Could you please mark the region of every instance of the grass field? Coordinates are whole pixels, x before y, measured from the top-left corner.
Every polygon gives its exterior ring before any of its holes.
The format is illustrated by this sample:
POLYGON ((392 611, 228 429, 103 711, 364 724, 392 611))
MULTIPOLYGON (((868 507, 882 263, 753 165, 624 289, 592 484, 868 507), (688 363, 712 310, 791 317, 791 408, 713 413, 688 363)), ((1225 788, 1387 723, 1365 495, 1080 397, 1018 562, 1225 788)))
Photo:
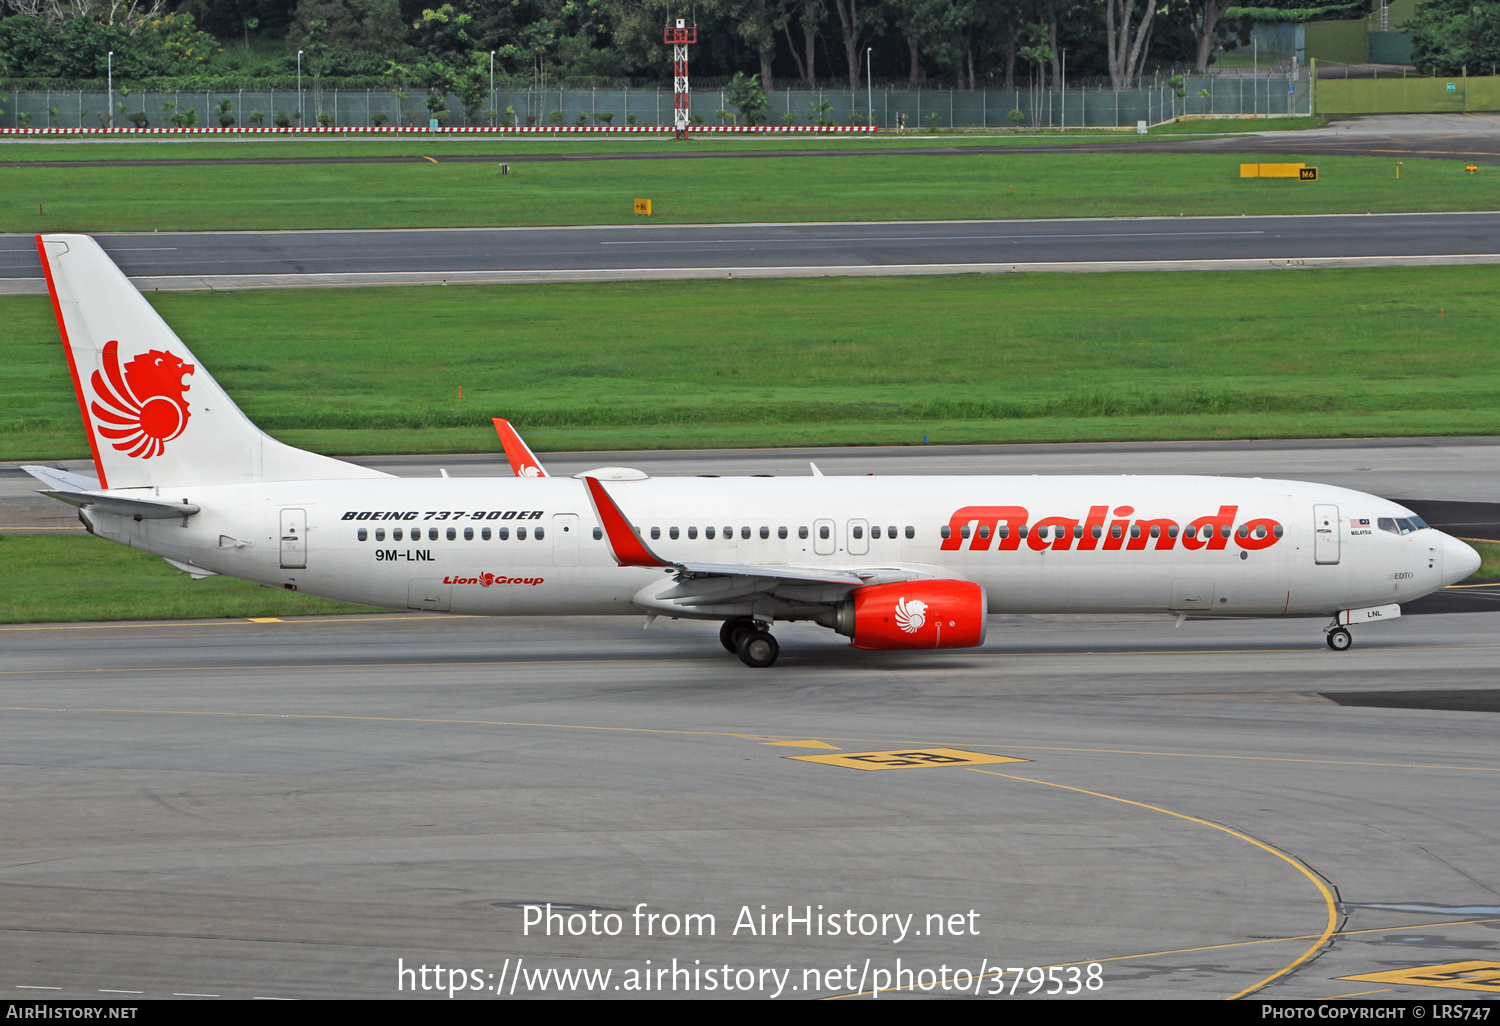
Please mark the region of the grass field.
MULTIPOLYGON (((1296 271, 1020 275, 160 293, 149 298, 250 417, 286 442, 329 453, 497 451, 490 417, 509 416, 538 450, 643 448, 967 442, 1500 433, 1499 267, 1477 266, 1296 271)), ((88 454, 70 380, 47 300, 39 297, 0 297, 0 459, 81 457, 88 454)))
POLYGON ((373 611, 365 607, 329 601, 221 577, 194 581, 156 556, 95 538, 0 535, 0 564, 5 567, 6 587, 0 591, 0 623, 64 622, 130 619, 160 619, 280 616, 373 611))
POLYGON ((1482 541, 1471 539, 1467 542, 1478 551, 1482 560, 1480 568, 1472 575, 1470 579, 1481 580, 1500 578, 1500 543, 1482 541))
POLYGON ((448 163, 72 168, 0 167, 0 232, 435 227, 633 223, 633 198, 652 197, 656 222, 687 223, 797 221, 962 219, 1219 214, 1279 214, 1492 209, 1500 170, 1487 165, 1468 175, 1460 161, 1407 160, 1398 181, 1393 161, 1366 157, 1276 157, 1318 165, 1321 181, 1239 178, 1236 155, 1106 153, 1034 154, 1018 146, 1014 153, 946 156, 884 155, 855 158, 821 157, 515 163, 506 178, 493 163, 448 163))

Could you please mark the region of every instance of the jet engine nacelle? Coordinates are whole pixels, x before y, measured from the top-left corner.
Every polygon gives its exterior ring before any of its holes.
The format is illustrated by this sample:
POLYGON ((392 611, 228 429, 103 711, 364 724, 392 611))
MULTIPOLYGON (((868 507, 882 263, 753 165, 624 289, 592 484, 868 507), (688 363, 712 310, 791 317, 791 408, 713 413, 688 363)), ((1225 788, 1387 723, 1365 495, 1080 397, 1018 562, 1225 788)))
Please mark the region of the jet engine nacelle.
POLYGON ((865 586, 851 592, 840 610, 835 630, 851 638, 853 647, 876 650, 959 648, 975 647, 984 643, 986 631, 987 600, 983 587, 973 582, 943 579, 865 586))

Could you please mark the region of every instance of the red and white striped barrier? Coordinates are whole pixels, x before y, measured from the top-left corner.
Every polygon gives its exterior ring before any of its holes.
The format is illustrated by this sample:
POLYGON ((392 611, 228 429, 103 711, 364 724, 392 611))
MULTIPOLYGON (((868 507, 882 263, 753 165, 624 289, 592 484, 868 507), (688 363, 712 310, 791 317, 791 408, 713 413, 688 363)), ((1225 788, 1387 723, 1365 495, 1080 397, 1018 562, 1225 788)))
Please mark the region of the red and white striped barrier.
MULTIPOLYGON (((0 135, 19 135, 30 136, 199 134, 203 135, 266 134, 352 134, 379 133, 416 134, 478 134, 511 135, 515 134, 636 133, 665 134, 674 131, 670 126, 592 126, 440 127, 436 129, 413 126, 367 127, 338 126, 280 127, 234 127, 223 128, 207 127, 88 128, 84 127, 0 128, 0 135)), ((872 134, 879 130, 877 126, 713 126, 704 125, 691 128, 691 133, 736 134, 872 134)))

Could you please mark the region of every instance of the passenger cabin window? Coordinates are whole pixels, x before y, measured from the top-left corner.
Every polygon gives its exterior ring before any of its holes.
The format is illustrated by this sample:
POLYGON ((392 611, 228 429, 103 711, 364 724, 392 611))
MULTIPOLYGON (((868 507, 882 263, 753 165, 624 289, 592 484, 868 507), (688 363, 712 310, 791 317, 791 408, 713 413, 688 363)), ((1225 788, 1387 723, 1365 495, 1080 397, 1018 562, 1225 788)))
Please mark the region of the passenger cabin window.
POLYGON ((656 540, 660 539, 661 535, 659 527, 654 526, 650 528, 650 535, 651 539, 656 540))
POLYGON ((485 541, 489 541, 492 535, 491 528, 486 526, 481 531, 481 538, 485 541))
POLYGON ((783 540, 788 538, 788 529, 784 526, 778 527, 778 538, 783 540))
POLYGON ((395 527, 392 532, 392 537, 394 541, 401 541, 403 538, 403 529, 400 527, 395 527))
POLYGON ((940 528, 940 535, 945 541, 951 537, 951 528, 947 525, 945 525, 940 528))
POLYGON ((368 540, 368 530, 362 527, 357 530, 357 539, 362 542, 368 540))
POLYGON ((979 529, 979 537, 982 539, 988 539, 990 536, 990 528, 987 526, 981 526, 979 529))
POLYGON ((716 536, 716 531, 714 527, 709 526, 704 529, 705 540, 714 540, 716 536))
POLYGON ((375 541, 384 541, 385 539, 386 533, 384 528, 377 528, 375 531, 375 541))
POLYGON ((679 537, 679 528, 675 526, 669 527, 669 538, 676 541, 679 537))
POLYGON ((871 527, 871 535, 872 539, 881 539, 881 528, 878 524, 871 527))
POLYGON ((525 540, 527 536, 527 528, 523 526, 518 526, 516 529, 516 536, 517 540, 525 540))
POLYGON ((698 529, 694 526, 690 526, 687 530, 687 535, 689 539, 696 539, 698 535, 698 529))
POLYGON ((960 536, 965 539, 969 538, 971 534, 971 528, 967 525, 963 525, 960 530, 960 536))
POLYGON ((863 528, 856 524, 852 529, 852 534, 855 539, 863 539, 863 528))
POLYGON ((751 536, 751 528, 747 526, 743 526, 741 529, 741 539, 748 540, 751 536))
MULTIPOLYGON (((594 540, 601 540, 603 536, 602 527, 596 526, 592 530, 592 536, 594 540)), ((502 527, 501 531, 505 530, 502 527)))
POLYGON ((819 539, 826 540, 830 538, 830 528, 825 525, 819 527, 819 539))
POLYGON ((543 540, 545 536, 545 531, 543 527, 537 526, 534 530, 534 538, 539 541, 543 540))
POLYGON ((446 528, 446 539, 451 541, 456 539, 456 530, 453 526, 446 528))
POLYGON ((905 537, 908 539, 914 539, 915 535, 915 530, 914 526, 909 525, 905 527, 905 537))
POLYGON ((769 529, 766 525, 759 528, 759 537, 764 540, 769 538, 769 529))
MULTIPOLYGON (((505 526, 501 526, 497 528, 497 536, 499 541, 505 541, 509 539, 509 528, 505 526)), ((596 527, 595 530, 596 533, 595 538, 599 537, 599 533, 600 529, 596 527)))
POLYGON ((438 529, 435 527, 430 527, 428 531, 428 540, 435 541, 438 539, 438 529))
POLYGON ((808 536, 808 528, 805 526, 799 526, 798 531, 798 535, 799 539, 807 540, 808 536))

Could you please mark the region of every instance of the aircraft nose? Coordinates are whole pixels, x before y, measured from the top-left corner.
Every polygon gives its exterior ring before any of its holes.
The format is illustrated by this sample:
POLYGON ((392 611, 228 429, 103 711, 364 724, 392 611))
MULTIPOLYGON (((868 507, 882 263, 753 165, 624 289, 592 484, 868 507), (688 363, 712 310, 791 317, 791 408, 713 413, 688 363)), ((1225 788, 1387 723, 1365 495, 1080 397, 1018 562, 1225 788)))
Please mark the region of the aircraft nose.
POLYGON ((1475 572, 1480 566, 1482 561, 1480 555, 1473 547, 1454 537, 1444 534, 1442 543, 1443 565, 1442 579, 1444 586, 1460 582, 1475 572))

